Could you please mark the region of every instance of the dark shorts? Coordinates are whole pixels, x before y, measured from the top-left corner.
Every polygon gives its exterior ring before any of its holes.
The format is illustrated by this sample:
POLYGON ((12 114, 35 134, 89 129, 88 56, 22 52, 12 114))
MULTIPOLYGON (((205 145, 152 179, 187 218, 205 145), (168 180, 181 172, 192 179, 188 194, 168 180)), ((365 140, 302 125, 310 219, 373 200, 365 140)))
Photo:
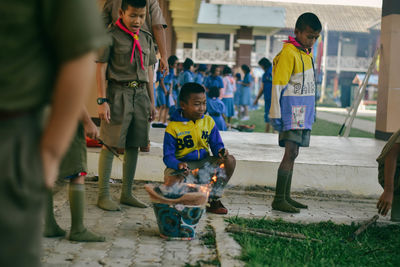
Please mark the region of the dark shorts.
POLYGON ((122 148, 137 147, 144 147, 148 145, 149 131, 150 126, 149 122, 150 114, 150 101, 145 83, 138 88, 131 88, 109 83, 107 90, 107 96, 110 100, 110 111, 111 119, 110 123, 107 123, 103 120, 101 121, 100 134, 101 139, 108 145, 112 147, 122 148))
POLYGON ((1 149, 0 158, 0 201, 1 205, 0 214, 0 231, 1 235, 0 242, 0 266, 40 266, 42 232, 43 208, 46 193, 44 183, 43 167, 39 147, 41 132, 41 127, 39 126, 41 119, 40 114, 32 114, 17 118, 4 120, 0 120, 0 145, 1 149))
POLYGON ((285 147, 285 142, 287 141, 291 141, 299 145, 299 147, 309 147, 310 139, 310 135, 311 131, 309 130, 291 130, 287 131, 281 132, 279 134, 279 146, 281 147, 285 147))
POLYGON ((87 172, 87 155, 86 142, 83 124, 79 122, 77 130, 68 150, 63 159, 60 166, 59 178, 75 178, 81 175, 77 174, 87 172))

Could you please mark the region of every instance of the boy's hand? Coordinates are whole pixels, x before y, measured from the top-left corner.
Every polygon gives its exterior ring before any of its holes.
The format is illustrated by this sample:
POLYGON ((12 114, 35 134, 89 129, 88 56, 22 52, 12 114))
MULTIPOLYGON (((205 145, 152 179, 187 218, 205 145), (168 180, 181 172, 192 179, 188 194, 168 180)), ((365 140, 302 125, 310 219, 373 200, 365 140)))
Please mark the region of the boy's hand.
POLYGON ((84 121, 84 127, 85 135, 92 139, 97 139, 99 136, 99 132, 97 127, 93 122, 91 119, 87 121, 84 121))
POLYGON ((256 98, 253 103, 254 106, 258 105, 258 99, 256 98))
POLYGON ((386 216, 386 215, 391 208, 392 204, 393 196, 393 192, 388 192, 384 191, 380 197, 378 203, 377 202, 378 213, 384 216, 386 216))
POLYGON ((168 66, 169 66, 167 62, 166 58, 162 57, 160 59, 160 65, 159 65, 161 72, 165 75, 164 77, 169 73, 169 69, 168 66))
POLYGON ((270 120, 271 124, 274 128, 276 131, 281 132, 282 132, 283 128, 283 126, 282 119, 278 118, 280 119, 272 119, 270 120))
POLYGON ((111 116, 110 115, 110 108, 107 102, 104 103, 98 106, 98 111, 99 117, 101 120, 105 120, 108 123, 110 123, 111 116))
POLYGON ((54 184, 57 179, 59 170, 59 163, 60 163, 50 152, 45 150, 46 149, 41 148, 41 156, 43 167, 44 176, 44 180, 46 188, 50 189, 53 188, 54 184))
POLYGON ((226 158, 229 154, 227 149, 223 148, 221 148, 218 153, 218 156, 221 158, 226 158))
POLYGON ((189 170, 188 165, 186 162, 182 162, 178 164, 178 169, 181 170, 183 169, 186 170, 183 174, 185 176, 187 176, 189 174, 189 170))
POLYGON ((182 162, 178 164, 178 168, 179 170, 184 169, 188 169, 188 166, 186 162, 182 162))
POLYGON ((149 123, 150 122, 152 122, 155 118, 156 114, 156 110, 153 104, 151 104, 150 111, 149 123))

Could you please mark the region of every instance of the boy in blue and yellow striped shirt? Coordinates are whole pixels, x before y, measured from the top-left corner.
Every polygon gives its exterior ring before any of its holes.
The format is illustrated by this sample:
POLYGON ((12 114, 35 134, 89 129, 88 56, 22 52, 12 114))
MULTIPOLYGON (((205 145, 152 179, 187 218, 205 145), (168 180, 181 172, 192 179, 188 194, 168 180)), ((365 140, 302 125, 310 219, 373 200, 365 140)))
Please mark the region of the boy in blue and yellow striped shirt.
MULTIPOLYGON (((233 173, 235 168, 235 159, 225 148, 218 130, 213 119, 209 115, 204 115, 206 111, 206 96, 204 86, 191 82, 183 85, 179 96, 180 108, 173 113, 171 117, 171 121, 168 125, 165 132, 163 150, 163 160, 167 167, 164 173, 165 186, 171 186, 178 182, 182 182, 183 178, 178 175, 174 175, 175 170, 203 168, 208 162, 214 168, 223 163, 226 175, 225 177, 218 177, 219 181, 215 184, 221 189, 226 185, 233 173), (213 155, 214 156, 210 156, 210 149, 213 155)), ((209 206, 206 211, 219 214, 226 214, 227 210, 222 204, 219 199, 222 195, 222 190, 212 190, 210 194, 209 206)))

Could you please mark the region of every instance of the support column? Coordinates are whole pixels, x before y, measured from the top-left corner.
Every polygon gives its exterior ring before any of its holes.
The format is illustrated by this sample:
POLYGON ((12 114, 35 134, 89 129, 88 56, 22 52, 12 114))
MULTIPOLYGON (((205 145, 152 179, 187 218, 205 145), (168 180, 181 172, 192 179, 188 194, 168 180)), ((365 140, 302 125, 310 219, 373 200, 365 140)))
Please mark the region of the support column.
POLYGON ((234 41, 234 33, 230 33, 229 44, 229 60, 230 62, 233 61, 233 57, 234 41))
POLYGON ((400 55, 398 51, 400 40, 400 33, 398 29, 400 28, 400 1, 396 0, 383 0, 381 30, 381 38, 382 52, 380 58, 378 90, 377 111, 375 137, 378 139, 387 140, 393 132, 397 131, 400 127, 400 122, 399 118, 400 114, 400 77, 399 73, 400 65, 400 55))
POLYGON ((340 32, 339 39, 337 55, 337 59, 336 74, 334 80, 334 94, 337 95, 338 88, 339 86, 340 70, 340 66, 342 46, 342 35, 340 32))
POLYGON ((196 57, 197 41, 197 34, 198 33, 194 32, 192 38, 192 58, 193 62, 196 62, 196 57))
POLYGON ((266 35, 266 47, 265 56, 268 60, 269 59, 270 53, 270 45, 271 37, 270 35, 266 35))
POLYGON ((327 80, 327 57, 328 52, 327 48, 328 42, 328 28, 327 23, 325 23, 324 28, 324 34, 323 32, 324 37, 323 42, 323 47, 322 66, 322 75, 323 75, 321 87, 321 96, 319 102, 322 104, 325 97, 326 84, 327 80))
POLYGON ((237 66, 241 66, 243 64, 247 64, 250 68, 251 64, 251 57, 252 47, 254 43, 252 31, 253 31, 253 27, 249 27, 241 26, 237 31, 237 42, 239 46, 236 51, 236 64, 237 66))

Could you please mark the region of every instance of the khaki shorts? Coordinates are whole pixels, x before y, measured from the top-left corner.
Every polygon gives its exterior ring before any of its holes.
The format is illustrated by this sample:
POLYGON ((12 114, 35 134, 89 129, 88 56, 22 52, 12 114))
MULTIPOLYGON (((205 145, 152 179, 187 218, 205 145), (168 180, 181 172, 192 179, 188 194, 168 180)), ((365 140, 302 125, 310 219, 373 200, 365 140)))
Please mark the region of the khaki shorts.
POLYGON ((81 172, 87 172, 87 155, 86 142, 83 124, 80 121, 78 125, 77 131, 71 143, 69 148, 62 161, 60 167, 59 178, 64 178, 75 175, 81 172))
POLYGON ((291 141, 299 145, 299 147, 309 147, 311 130, 290 130, 288 131, 280 132, 279 135, 279 146, 281 147, 285 147, 285 142, 287 141, 291 141))
POLYGON ((149 122, 150 114, 150 100, 147 91, 146 84, 141 84, 141 86, 137 88, 131 88, 111 83, 110 82, 107 91, 107 97, 110 101, 110 111, 111 119, 110 123, 106 123, 103 119, 101 122, 100 131, 100 138, 108 145, 112 147, 122 148, 148 146, 149 130, 150 126, 149 122))
POLYGON ((43 166, 39 149, 40 137, 41 137, 40 116, 32 113, 15 119, 0 120, 0 145, 1 149, 0 158, 0 201, 1 205, 0 214, 0 230, 1 234, 0 243, 0 266, 40 266, 42 232, 43 206, 46 194, 44 183, 43 166))

